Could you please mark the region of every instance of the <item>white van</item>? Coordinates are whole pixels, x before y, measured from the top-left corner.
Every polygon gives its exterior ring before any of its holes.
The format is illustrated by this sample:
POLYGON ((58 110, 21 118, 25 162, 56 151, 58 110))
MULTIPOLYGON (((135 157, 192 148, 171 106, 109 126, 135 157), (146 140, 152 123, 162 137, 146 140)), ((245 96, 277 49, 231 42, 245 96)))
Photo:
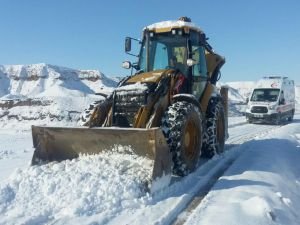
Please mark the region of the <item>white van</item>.
POLYGON ((257 82, 248 100, 248 104, 245 112, 246 118, 249 123, 256 122, 265 122, 269 123, 280 124, 284 120, 292 121, 294 116, 295 108, 295 90, 294 81, 290 80, 286 77, 274 76, 265 77, 257 82))

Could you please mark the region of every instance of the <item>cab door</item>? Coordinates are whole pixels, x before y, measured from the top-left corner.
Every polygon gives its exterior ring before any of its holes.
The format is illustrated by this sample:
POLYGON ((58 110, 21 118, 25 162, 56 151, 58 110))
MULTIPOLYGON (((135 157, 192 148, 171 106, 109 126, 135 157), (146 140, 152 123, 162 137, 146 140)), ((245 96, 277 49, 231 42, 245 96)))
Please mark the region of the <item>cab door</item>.
POLYGON ((205 53, 205 48, 201 44, 199 35, 196 33, 192 33, 191 36, 191 52, 190 56, 193 61, 194 61, 194 65, 191 67, 192 79, 192 94, 196 96, 199 100, 202 95, 206 86, 207 80, 207 69, 205 53))

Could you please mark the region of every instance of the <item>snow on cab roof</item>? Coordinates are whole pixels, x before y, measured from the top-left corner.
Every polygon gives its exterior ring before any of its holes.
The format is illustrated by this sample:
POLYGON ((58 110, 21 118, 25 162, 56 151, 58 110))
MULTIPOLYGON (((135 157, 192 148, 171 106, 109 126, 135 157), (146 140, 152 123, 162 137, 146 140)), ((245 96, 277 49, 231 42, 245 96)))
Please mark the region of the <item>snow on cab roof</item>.
POLYGON ((164 21, 152 24, 145 27, 144 28, 144 29, 153 30, 157 32, 163 31, 161 30, 167 31, 171 31, 171 29, 176 28, 182 28, 186 27, 194 30, 202 32, 202 30, 195 24, 191 22, 187 22, 180 20, 175 20, 177 21, 171 20, 167 21, 164 21))

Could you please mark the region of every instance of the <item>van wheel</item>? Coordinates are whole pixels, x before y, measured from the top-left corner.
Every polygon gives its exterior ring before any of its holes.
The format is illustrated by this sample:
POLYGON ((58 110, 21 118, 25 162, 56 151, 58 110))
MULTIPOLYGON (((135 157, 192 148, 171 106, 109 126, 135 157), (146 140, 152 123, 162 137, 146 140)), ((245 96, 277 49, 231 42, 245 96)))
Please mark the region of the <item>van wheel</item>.
POLYGON ((198 107, 191 103, 184 101, 179 101, 181 102, 176 102, 169 106, 162 119, 162 130, 170 149, 172 155, 173 165, 173 173, 179 176, 185 176, 196 168, 198 163, 199 158, 201 154, 201 149, 203 137, 202 126, 202 115, 200 112, 198 107))
MULTIPOLYGON (((202 149, 203 153, 203 157, 204 156, 208 158, 212 158, 215 154, 220 154, 224 151, 225 141, 225 114, 223 105, 220 98, 213 97, 209 102, 206 115, 206 129, 205 136, 202 149)), ((251 123, 250 119, 249 122, 251 123)))
POLYGON ((249 118, 251 117, 247 117, 246 120, 249 124, 253 123, 253 121, 249 118))
POLYGON ((294 110, 292 110, 291 114, 288 118, 288 121, 291 122, 293 121, 294 114, 294 110))
POLYGON ((282 115, 278 113, 276 117, 275 122, 276 125, 280 125, 282 120, 281 116, 282 115))

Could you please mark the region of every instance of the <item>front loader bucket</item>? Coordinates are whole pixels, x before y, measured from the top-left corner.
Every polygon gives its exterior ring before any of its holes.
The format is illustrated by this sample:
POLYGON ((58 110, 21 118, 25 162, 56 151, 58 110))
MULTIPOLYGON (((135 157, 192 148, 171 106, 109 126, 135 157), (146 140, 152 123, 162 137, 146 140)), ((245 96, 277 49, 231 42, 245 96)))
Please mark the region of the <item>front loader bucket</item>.
POLYGON ((171 176, 172 158, 169 149, 162 131, 158 128, 145 129, 135 128, 113 128, 107 127, 103 128, 98 127, 93 128, 81 127, 44 127, 32 126, 33 143, 35 150, 32 160, 32 165, 36 165, 41 161, 47 162, 54 161, 59 161, 76 158, 81 154, 97 154, 104 151, 110 151, 117 145, 126 146, 130 146, 134 154, 153 160, 152 180, 165 176, 171 176))

